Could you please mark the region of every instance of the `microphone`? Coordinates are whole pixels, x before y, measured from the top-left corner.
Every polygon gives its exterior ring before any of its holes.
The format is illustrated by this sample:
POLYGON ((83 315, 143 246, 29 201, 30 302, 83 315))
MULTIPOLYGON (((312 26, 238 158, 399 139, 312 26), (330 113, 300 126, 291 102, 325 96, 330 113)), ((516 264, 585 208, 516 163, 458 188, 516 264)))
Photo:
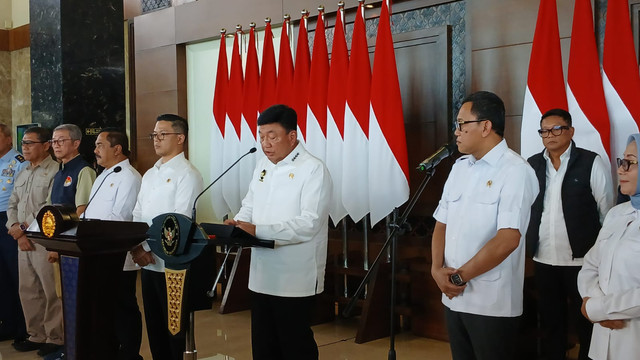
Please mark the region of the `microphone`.
POLYGON ((443 146, 432 155, 426 159, 422 161, 416 169, 423 171, 430 170, 436 167, 441 161, 450 156, 454 154, 457 150, 457 146, 454 142, 453 144, 446 144, 443 146))
POLYGON ((257 151, 256 147, 252 147, 248 152, 244 154, 240 157, 232 164, 221 174, 212 182, 195 198, 192 211, 192 219, 195 223, 196 217, 196 205, 199 198, 212 186, 224 175, 232 168, 241 160, 248 155, 257 151))
POLYGON ((83 214, 82 220, 86 220, 86 209, 87 211, 89 205, 100 189, 108 176, 114 173, 118 173, 122 170, 122 166, 116 166, 111 172, 106 175, 105 176, 93 195, 88 201, 84 211, 83 214))

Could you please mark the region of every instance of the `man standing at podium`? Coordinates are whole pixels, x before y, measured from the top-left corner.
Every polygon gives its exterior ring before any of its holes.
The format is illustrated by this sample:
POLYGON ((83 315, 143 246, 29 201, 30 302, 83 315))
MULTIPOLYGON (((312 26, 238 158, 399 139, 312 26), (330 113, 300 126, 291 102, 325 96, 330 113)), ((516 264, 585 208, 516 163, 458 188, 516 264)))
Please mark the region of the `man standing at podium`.
MULTIPOLYGON (((91 190, 91 201, 87 206, 84 215, 88 219, 123 221, 132 221, 134 209, 141 182, 141 176, 136 169, 131 166, 128 157, 129 153, 128 137, 124 132, 114 128, 105 128, 99 134, 95 142, 95 154, 97 163, 104 168, 103 172, 97 177, 91 190)), ((115 316, 115 328, 119 345, 118 360, 138 360, 143 358, 139 355, 142 336, 142 318, 137 304, 136 293, 137 267, 133 261, 130 254, 128 254, 121 274, 117 296, 115 316)))
MULTIPOLYGON (((196 196, 203 190, 203 180, 199 171, 185 158, 184 149, 188 134, 188 122, 178 115, 165 114, 157 117, 154 130, 150 135, 156 154, 161 157, 143 176, 142 183, 133 214, 134 221, 146 222, 151 226, 153 218, 164 213, 176 212, 190 217, 196 196)), ((132 250, 133 260, 143 268, 141 275, 143 300, 146 326, 151 352, 154 360, 170 359, 181 360, 185 349, 185 331, 181 331, 173 337, 168 330, 167 293, 164 269, 164 261, 151 252, 149 246, 145 242, 132 250)))
POLYGON ((232 224, 261 239, 275 240, 275 249, 252 248, 249 281, 249 288, 252 292, 251 318, 252 322, 252 345, 253 359, 318 359, 318 349, 310 325, 317 294, 323 292, 328 238, 328 210, 332 182, 327 169, 323 163, 306 151, 297 139, 297 116, 294 110, 284 105, 274 105, 261 113, 258 120, 260 143, 266 156, 258 161, 247 194, 242 203, 242 207, 233 220, 227 220, 225 224, 232 224))
POLYGON ((29 337, 23 341, 14 343, 13 347, 18 351, 24 352, 38 350, 38 354, 43 356, 59 350, 64 341, 62 305, 61 299, 57 296, 55 287, 54 268, 47 260, 48 252, 44 247, 29 240, 24 232, 45 203, 59 165, 50 155, 50 143, 51 133, 48 129, 37 127, 27 128, 22 139, 23 154, 29 165, 15 178, 15 186, 10 198, 7 213, 7 226, 9 233, 16 241, 19 249, 18 255, 19 275, 19 291, 29 337))

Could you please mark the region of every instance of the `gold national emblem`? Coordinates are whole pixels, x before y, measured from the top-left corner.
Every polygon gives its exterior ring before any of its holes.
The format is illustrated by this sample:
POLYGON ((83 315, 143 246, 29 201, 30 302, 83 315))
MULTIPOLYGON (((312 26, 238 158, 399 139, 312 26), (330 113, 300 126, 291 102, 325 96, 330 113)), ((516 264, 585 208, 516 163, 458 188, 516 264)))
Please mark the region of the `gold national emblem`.
POLYGON ((50 238, 54 235, 56 227, 56 221, 55 217, 52 212, 49 210, 45 212, 46 213, 42 216, 41 227, 42 231, 44 235, 50 238))
POLYGON ((167 255, 174 255, 178 247, 180 239, 180 231, 177 218, 173 215, 169 215, 165 217, 163 222, 161 236, 161 242, 163 250, 167 255))

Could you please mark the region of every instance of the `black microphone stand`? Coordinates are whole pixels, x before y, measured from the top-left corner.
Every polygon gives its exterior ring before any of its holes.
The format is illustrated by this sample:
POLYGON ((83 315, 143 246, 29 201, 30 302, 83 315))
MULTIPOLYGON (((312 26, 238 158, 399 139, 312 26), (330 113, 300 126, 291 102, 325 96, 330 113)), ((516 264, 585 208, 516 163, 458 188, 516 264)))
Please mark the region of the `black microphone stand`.
POLYGON ((351 299, 342 313, 344 317, 349 317, 354 308, 361 293, 363 292, 371 277, 377 270, 378 265, 384 254, 387 248, 391 245, 390 255, 391 259, 391 280, 390 303, 390 346, 388 356, 388 360, 396 360, 395 341, 395 309, 396 294, 395 283, 396 261, 397 239, 398 235, 403 235, 405 231, 410 230, 410 226, 407 222, 408 217, 424 190, 428 182, 433 176, 435 172, 435 167, 426 170, 427 171, 418 189, 411 198, 407 206, 399 219, 397 219, 397 208, 394 210, 393 219, 388 226, 391 231, 377 256, 351 299))

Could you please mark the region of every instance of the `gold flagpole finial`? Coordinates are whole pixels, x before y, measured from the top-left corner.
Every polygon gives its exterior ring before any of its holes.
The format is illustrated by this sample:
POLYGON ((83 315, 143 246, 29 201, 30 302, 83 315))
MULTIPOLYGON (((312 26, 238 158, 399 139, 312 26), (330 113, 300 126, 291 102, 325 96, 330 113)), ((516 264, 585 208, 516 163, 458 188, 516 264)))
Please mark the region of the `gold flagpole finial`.
POLYGON ((284 16, 284 20, 287 21, 289 21, 291 18, 290 14, 285 14, 284 16))
POLYGON ((255 29, 256 25, 256 24, 255 22, 251 22, 249 25, 250 28, 255 29))
POLYGON ((236 26, 236 31, 242 31, 242 25, 238 24, 236 26))
POLYGON ((344 1, 339 1, 338 3, 338 7, 340 8, 344 8, 345 4, 344 1))
POLYGON ((308 17, 310 13, 309 12, 309 11, 305 9, 304 8, 301 12, 302 17, 308 17))
POLYGON ((223 37, 225 36, 227 31, 226 28, 221 28, 220 31, 221 36, 223 37))
POLYGON ((268 24, 271 23, 271 19, 270 17, 266 17, 264 21, 266 21, 264 22, 268 24))
POLYGON ((319 12, 324 12, 325 8, 324 5, 319 5, 317 9, 319 12))
POLYGON ((358 0, 359 3, 363 5, 364 5, 365 0, 358 0))

